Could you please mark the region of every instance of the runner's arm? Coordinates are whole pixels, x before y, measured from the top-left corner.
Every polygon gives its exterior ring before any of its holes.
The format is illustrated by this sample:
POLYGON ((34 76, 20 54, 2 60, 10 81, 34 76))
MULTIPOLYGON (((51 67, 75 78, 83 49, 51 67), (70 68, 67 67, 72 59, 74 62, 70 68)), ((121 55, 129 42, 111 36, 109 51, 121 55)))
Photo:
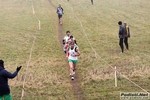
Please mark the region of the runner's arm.
POLYGON ((65 40, 63 38, 62 43, 65 44, 65 40))
POLYGON ((58 7, 56 13, 58 14, 58 7))
POLYGON ((77 54, 74 56, 80 56, 80 52, 78 48, 76 48, 76 50, 77 54))
POLYGON ((69 47, 67 47, 66 50, 66 58, 68 58, 68 53, 69 47))

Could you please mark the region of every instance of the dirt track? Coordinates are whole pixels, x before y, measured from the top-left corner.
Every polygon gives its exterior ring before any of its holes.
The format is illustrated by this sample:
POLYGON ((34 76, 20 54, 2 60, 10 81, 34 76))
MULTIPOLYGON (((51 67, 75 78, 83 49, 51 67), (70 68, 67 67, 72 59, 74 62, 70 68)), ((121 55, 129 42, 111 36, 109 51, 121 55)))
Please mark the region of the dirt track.
MULTIPOLYGON (((76 98, 76 100, 85 100, 84 96, 83 98, 83 93, 80 87, 80 83, 78 79, 78 73, 76 73, 75 78, 76 79, 72 81, 72 79, 70 83, 72 84, 73 92, 74 90, 74 95, 76 98)), ((63 25, 60 25, 58 22, 58 26, 59 30, 58 33, 58 37, 61 47, 63 47, 62 42, 63 36, 63 32, 62 34, 63 30, 63 25)), ((51 6, 55 9, 57 9, 57 7, 56 6, 52 4, 51 0, 48 0, 51 6)), ((66 63, 67 63, 67 62, 66 61, 66 63)), ((68 71, 68 73, 69 73, 69 72, 68 71)))

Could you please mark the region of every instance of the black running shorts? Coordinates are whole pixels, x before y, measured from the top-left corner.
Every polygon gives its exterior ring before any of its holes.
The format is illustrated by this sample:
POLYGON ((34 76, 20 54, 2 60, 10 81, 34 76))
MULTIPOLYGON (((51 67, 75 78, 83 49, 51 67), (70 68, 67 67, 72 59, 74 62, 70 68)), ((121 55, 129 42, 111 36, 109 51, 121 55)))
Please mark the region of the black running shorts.
POLYGON ((58 17, 59 19, 62 18, 62 15, 58 14, 58 17))

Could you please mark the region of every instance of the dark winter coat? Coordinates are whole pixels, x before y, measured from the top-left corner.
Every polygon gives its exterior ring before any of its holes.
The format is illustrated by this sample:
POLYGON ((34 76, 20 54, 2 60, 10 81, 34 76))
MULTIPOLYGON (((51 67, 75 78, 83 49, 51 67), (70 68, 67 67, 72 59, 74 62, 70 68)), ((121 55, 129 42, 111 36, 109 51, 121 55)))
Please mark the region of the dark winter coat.
POLYGON ((120 26, 119 29, 119 38, 125 38, 125 31, 126 31, 124 26, 120 26))
POLYGON ((18 72, 16 70, 13 74, 7 71, 2 67, 0 65, 0 96, 5 95, 10 93, 10 89, 8 83, 8 78, 12 79, 13 78, 17 76, 18 72))

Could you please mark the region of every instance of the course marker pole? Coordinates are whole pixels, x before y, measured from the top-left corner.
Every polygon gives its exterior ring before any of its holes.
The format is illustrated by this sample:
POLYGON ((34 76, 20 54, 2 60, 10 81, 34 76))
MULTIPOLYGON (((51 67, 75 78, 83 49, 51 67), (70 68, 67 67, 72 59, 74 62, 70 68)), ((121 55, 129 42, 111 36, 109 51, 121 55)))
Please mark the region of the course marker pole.
POLYGON ((24 96, 24 88, 22 88, 22 93, 21 100, 22 100, 22 99, 24 96))
POLYGON ((35 14, 34 5, 33 7, 33 3, 32 1, 32 6, 33 14, 35 14))
POLYGON ((115 68, 115 87, 117 87, 117 76, 116 65, 115 68))
POLYGON ((41 28, 40 19, 39 22, 39 31, 41 28))

